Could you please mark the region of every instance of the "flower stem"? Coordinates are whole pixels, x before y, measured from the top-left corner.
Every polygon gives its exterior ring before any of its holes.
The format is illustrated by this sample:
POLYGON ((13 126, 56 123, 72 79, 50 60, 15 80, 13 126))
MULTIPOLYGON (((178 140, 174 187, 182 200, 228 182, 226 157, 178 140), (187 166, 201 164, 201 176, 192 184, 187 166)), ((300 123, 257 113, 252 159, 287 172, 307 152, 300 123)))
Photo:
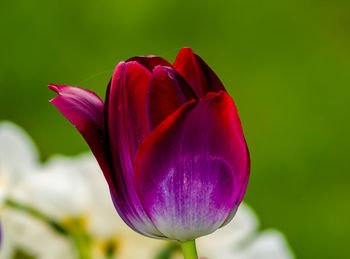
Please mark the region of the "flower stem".
POLYGON ((189 240, 191 241, 181 242, 181 246, 184 256, 185 259, 198 259, 197 251, 196 249, 195 240, 189 240))

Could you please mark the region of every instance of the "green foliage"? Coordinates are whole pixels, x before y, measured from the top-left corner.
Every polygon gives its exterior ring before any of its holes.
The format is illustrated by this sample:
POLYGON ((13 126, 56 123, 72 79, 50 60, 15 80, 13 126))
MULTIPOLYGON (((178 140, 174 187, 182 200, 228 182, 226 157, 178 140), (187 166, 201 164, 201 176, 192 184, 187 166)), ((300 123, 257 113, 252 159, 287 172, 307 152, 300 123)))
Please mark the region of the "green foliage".
POLYGON ((178 253, 182 254, 180 244, 176 242, 169 242, 155 257, 155 259, 170 259, 172 258, 174 254, 178 253))
POLYGON ((13 257, 13 259, 34 259, 36 258, 30 255, 26 252, 21 250, 22 249, 18 249, 14 252, 13 257))

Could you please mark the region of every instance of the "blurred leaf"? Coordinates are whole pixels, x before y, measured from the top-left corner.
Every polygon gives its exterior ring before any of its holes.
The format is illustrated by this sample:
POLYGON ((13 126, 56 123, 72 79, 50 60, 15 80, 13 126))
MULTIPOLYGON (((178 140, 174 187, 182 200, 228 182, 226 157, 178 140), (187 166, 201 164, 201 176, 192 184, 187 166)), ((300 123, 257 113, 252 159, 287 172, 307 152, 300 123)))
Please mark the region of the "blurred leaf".
POLYGON ((174 242, 169 242, 155 257, 155 259, 171 259, 173 255, 177 252, 181 251, 181 248, 179 244, 174 242))
POLYGON ((29 255, 27 252, 26 250, 26 252, 20 249, 19 249, 15 250, 15 251, 12 259, 35 259, 35 256, 29 255))

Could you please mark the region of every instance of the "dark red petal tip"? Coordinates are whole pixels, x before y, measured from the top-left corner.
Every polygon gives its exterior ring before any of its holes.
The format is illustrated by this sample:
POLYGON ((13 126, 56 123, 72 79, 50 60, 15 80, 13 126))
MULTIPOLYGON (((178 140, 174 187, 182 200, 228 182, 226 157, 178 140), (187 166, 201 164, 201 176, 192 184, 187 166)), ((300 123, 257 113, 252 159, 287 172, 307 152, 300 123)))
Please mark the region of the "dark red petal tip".
POLYGON ((191 48, 187 47, 182 49, 181 49, 174 62, 173 66, 187 82, 191 86, 197 97, 201 97, 210 92, 217 92, 224 89, 224 87, 219 79, 209 66, 196 54, 192 50, 191 48))
POLYGON ((128 59, 126 62, 136 61, 137 62, 145 67, 150 71, 152 71, 155 67, 159 65, 166 66, 172 66, 169 62, 162 58, 157 56, 151 55, 147 56, 136 56, 128 59))

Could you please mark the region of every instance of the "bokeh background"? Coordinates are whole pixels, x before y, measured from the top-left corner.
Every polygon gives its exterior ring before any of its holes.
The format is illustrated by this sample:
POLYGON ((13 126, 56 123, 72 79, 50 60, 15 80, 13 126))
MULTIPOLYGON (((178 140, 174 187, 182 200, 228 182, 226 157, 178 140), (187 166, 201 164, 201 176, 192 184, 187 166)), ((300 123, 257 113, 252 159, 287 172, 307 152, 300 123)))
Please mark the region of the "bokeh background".
POLYGON ((68 0, 32 1, 1 1, 0 16, 1 35, 0 46, 1 57, 0 70, 0 119, 6 119, 16 122, 32 135, 38 145, 44 161, 53 153, 76 154, 89 149, 80 135, 48 101, 55 95, 45 87, 50 83, 67 84, 91 89, 103 97, 106 86, 116 64, 132 56, 153 54, 161 56, 173 61, 181 47, 190 46, 216 71, 237 104, 252 157, 252 173, 245 200, 255 209, 264 227, 275 227, 284 232, 298 258, 349 258, 350 180, 349 152, 350 140, 349 99, 350 91, 350 0, 297 0, 199 1, 179 0, 175 1, 141 0, 117 1, 68 0))

